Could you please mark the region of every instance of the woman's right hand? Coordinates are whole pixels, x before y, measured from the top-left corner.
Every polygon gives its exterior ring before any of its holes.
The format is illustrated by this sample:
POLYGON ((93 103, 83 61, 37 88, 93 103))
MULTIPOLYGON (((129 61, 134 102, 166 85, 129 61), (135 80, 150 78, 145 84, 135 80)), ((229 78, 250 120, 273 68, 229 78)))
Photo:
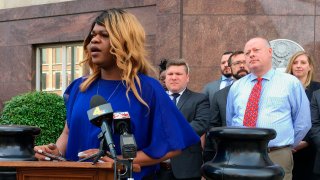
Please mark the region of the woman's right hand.
POLYGON ((36 158, 41 161, 48 161, 53 160, 53 159, 47 156, 43 155, 43 152, 51 154, 58 156, 60 156, 59 150, 58 149, 56 145, 52 143, 51 143, 47 145, 37 146, 34 147, 35 157, 36 158))

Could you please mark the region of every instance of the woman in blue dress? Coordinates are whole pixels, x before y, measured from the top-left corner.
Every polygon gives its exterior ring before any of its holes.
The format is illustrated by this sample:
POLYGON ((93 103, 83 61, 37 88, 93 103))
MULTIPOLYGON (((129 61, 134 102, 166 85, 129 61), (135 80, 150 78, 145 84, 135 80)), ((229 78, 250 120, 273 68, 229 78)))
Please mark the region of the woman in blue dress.
MULTIPOLYGON (((158 81, 148 76, 148 71, 153 70, 152 65, 146 60, 145 39, 145 33, 143 28, 134 15, 120 9, 111 9, 103 12, 97 17, 91 27, 90 32, 84 42, 84 46, 85 55, 84 64, 88 64, 91 70, 89 75, 75 80, 67 89, 64 94, 67 111, 67 120, 63 131, 55 145, 46 145, 34 147, 35 152, 43 151, 57 155, 63 155, 67 160, 76 161, 80 158, 85 158, 99 151, 100 142, 98 135, 101 131, 100 127, 94 125, 88 120, 87 112, 90 108, 90 99, 95 95, 99 95, 105 98, 106 101, 111 104, 114 112, 129 112, 131 119, 131 130, 136 140, 138 151, 133 163, 141 166, 141 171, 133 174, 135 179, 142 179, 145 177, 151 177, 156 171, 158 167, 158 163, 179 154, 182 150, 191 145, 199 142, 199 138, 167 95, 158 81)), ((118 159, 122 159, 118 134, 112 134, 118 159)), ((36 152, 36 157, 40 160, 49 160, 51 159, 36 152)), ((100 159, 107 162, 113 160, 105 156, 100 159)))

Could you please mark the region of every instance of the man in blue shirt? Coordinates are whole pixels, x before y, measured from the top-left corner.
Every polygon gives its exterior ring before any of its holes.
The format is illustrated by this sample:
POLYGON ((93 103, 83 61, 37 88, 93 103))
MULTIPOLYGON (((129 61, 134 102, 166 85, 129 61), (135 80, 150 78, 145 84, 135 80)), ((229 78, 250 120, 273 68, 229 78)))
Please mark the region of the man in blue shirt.
POLYGON ((277 133, 276 138, 270 141, 268 145, 269 149, 269 156, 273 162, 280 165, 285 171, 285 179, 292 179, 292 174, 293 164, 291 148, 297 146, 307 133, 311 126, 310 108, 308 99, 300 81, 292 75, 277 71, 272 68, 272 50, 269 43, 266 39, 258 37, 249 40, 245 45, 244 50, 246 62, 251 72, 252 73, 242 78, 234 83, 229 92, 227 100, 227 105, 226 116, 227 126, 243 126, 245 112, 250 93, 258 78, 262 78, 262 86, 258 106, 258 112, 256 126, 257 127, 274 129, 277 133))

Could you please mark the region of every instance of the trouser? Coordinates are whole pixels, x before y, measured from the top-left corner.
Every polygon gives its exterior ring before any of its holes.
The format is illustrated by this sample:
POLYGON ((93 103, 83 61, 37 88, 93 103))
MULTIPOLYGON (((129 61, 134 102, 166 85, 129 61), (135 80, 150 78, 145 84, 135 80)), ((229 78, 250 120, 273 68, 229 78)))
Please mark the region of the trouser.
POLYGON ((170 162, 161 162, 160 165, 160 169, 157 173, 157 180, 201 180, 201 177, 193 178, 186 178, 180 179, 175 177, 172 171, 171 164, 170 162))
POLYGON ((293 177, 293 180, 316 180, 316 179, 313 172, 316 153, 316 151, 314 147, 313 147, 311 143, 306 147, 294 153, 293 154, 294 165, 292 173, 293 177))
POLYGON ((285 176, 284 176, 283 180, 292 180, 293 161, 293 157, 291 148, 290 147, 287 147, 279 149, 269 152, 268 154, 270 158, 273 162, 273 163, 277 164, 282 167, 285 172, 285 176))

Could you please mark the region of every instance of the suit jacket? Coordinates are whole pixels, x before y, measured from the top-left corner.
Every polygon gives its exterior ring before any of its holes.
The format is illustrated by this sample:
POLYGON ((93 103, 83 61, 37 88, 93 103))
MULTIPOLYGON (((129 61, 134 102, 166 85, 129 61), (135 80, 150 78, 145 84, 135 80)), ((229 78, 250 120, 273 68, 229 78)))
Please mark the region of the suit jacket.
POLYGON ((310 102, 312 97, 313 92, 319 89, 320 89, 320 83, 315 81, 311 81, 309 85, 310 86, 307 86, 305 91, 309 100, 310 102))
MULTIPOLYGON (((204 94, 197 93, 186 89, 181 96, 178 102, 177 106, 178 108, 195 131, 199 136, 203 135, 206 132, 211 115, 209 108, 210 107, 208 99, 204 94)), ((171 158, 172 171, 176 179, 177 178, 186 178, 201 177, 200 169, 203 163, 202 156, 202 151, 201 142, 198 143, 187 148, 183 150, 181 154, 175 157, 171 158)))
MULTIPOLYGON (((305 137, 304 137, 303 141, 306 141, 309 145, 293 154, 294 166, 293 171, 292 171, 294 179, 313 179, 312 176, 314 175, 313 171, 316 166, 319 167, 317 171, 319 171, 318 173, 320 173, 319 168, 320 168, 320 162, 319 164, 315 166, 316 161, 315 162, 315 157, 317 157, 316 147, 315 146, 312 139, 312 130, 309 130, 309 131, 305 137)), ((309 100, 310 101, 311 101, 313 92, 319 89, 320 89, 320 84, 319 82, 311 81, 311 83, 306 87, 305 91, 309 100)), ((318 102, 313 102, 316 103, 312 106, 319 106, 319 104, 315 104, 318 102)), ((317 162, 318 161, 320 160, 320 155, 319 153, 317 162)), ((319 134, 318 136, 314 137, 320 138, 319 134)))
POLYGON ((221 78, 220 79, 209 83, 204 87, 203 92, 204 94, 208 96, 210 104, 213 100, 213 97, 216 92, 220 90, 221 78))
MULTIPOLYGON (((226 126, 226 110, 227 98, 231 85, 220 90, 215 93, 213 99, 210 103, 210 110, 212 113, 212 117, 210 120, 209 125, 209 129, 216 127, 226 126)), ((211 139, 207 137, 206 138, 206 143, 204 149, 204 151, 214 151, 210 153, 215 153, 216 149, 215 146, 215 142, 211 139)))
POLYGON ((314 144, 317 150, 314 167, 314 173, 319 174, 320 174, 320 90, 318 90, 314 92, 313 95, 311 102, 311 113, 312 127, 310 131, 310 137, 314 144))

